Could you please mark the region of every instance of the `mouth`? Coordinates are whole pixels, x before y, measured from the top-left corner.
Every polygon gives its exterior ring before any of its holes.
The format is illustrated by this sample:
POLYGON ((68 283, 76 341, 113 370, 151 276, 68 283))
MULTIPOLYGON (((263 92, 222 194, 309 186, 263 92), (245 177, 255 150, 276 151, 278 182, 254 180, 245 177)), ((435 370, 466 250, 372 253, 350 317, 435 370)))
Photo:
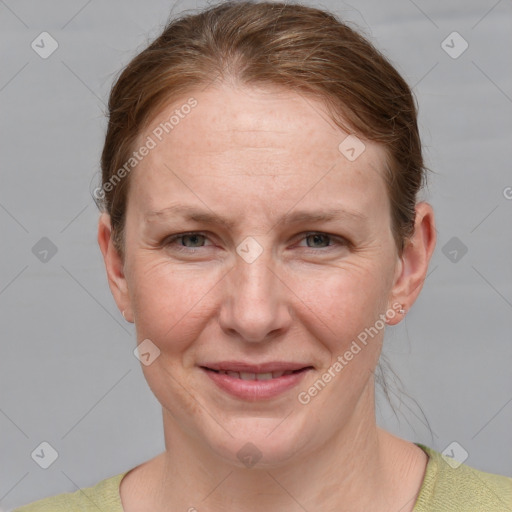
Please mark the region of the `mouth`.
POLYGON ((293 370, 280 371, 264 372, 254 372, 226 370, 216 370, 211 368, 205 367, 201 367, 207 371, 211 371, 221 375, 226 375, 230 377, 246 381, 266 381, 279 378, 283 376, 295 374, 305 371, 312 368, 311 366, 293 370))
POLYGON ((218 389, 240 399, 252 401, 270 399, 282 394, 298 385, 307 373, 315 368, 310 365, 305 365, 298 363, 268 363, 260 365, 253 365, 235 362, 227 362, 204 365, 199 368, 216 384, 218 389))

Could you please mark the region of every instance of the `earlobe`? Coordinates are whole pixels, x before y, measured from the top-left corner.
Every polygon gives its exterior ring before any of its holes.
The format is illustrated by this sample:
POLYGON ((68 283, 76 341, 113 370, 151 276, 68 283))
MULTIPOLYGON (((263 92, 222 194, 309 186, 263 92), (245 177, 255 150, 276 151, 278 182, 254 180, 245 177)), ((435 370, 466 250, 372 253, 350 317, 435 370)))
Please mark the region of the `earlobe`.
MULTIPOLYGON (((416 214, 414 234, 406 243, 402 254, 399 274, 395 281, 391 295, 395 301, 401 302, 403 310, 409 311, 417 298, 423 286, 428 271, 428 267, 436 244, 436 232, 433 208, 427 202, 421 202, 416 205, 416 214)), ((399 322, 404 315, 397 315, 394 319, 387 322, 391 325, 399 322)))
POLYGON ((124 316, 127 321, 131 321, 131 309, 127 283, 124 271, 124 264, 112 241, 110 217, 109 213, 102 213, 98 222, 98 235, 97 239, 103 257, 109 285, 112 294, 120 311, 124 311, 124 316))

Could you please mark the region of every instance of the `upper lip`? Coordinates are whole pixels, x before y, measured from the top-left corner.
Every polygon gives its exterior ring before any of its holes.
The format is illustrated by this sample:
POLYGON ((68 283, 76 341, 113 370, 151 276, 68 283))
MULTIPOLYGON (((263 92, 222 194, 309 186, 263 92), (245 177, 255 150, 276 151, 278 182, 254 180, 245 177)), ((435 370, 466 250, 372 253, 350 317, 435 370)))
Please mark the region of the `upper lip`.
POLYGON ((239 361, 222 361, 220 362, 213 362, 200 365, 203 367, 214 370, 219 371, 248 372, 246 373, 267 373, 283 371, 292 371, 312 367, 312 365, 298 362, 293 362, 275 361, 257 364, 255 364, 239 361))

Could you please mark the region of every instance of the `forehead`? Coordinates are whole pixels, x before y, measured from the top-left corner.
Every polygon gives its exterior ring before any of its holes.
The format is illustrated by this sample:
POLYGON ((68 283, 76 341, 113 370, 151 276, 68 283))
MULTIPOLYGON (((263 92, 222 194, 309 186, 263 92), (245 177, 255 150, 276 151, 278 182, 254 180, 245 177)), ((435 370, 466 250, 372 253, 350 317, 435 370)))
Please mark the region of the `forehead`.
POLYGON ((131 179, 135 181, 135 201, 152 210, 165 207, 178 192, 184 193, 196 202, 202 197, 219 200, 211 195, 221 192, 224 203, 235 194, 264 204, 266 194, 268 205, 274 208, 280 203, 287 207, 304 195, 303 200, 320 200, 339 199, 360 207, 373 202, 381 203, 384 190, 383 171, 386 153, 382 146, 355 138, 335 125, 329 116, 324 104, 310 97, 282 88, 231 87, 223 85, 203 90, 195 90, 161 110, 139 138, 139 145, 150 139, 154 146, 138 165, 131 179))

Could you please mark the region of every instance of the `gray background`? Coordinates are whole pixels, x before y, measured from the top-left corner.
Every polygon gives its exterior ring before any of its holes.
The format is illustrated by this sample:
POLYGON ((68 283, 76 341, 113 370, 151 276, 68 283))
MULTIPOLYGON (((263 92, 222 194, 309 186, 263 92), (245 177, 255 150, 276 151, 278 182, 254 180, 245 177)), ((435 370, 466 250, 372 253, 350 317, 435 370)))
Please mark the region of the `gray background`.
MULTIPOLYGON (((0 0, 0 33, 2 52, 0 83, 1 158, 0 219, 2 238, 2 261, 0 269, 0 306, 2 325, 2 354, 0 365, 0 503, 4 510, 50 495, 84 488, 147 460, 164 449, 160 406, 148 388, 133 352, 135 341, 133 325, 124 322, 110 293, 96 237, 98 212, 90 194, 98 178, 100 152, 105 128, 104 107, 114 75, 163 28, 169 13, 197 7, 195 2, 100 0, 46 1, 0 0), (30 454, 45 440, 58 451, 58 459, 45 471, 35 463, 30 454), (60 46, 51 56, 43 60, 30 46, 42 31, 48 31, 60 46), (43 236, 51 240, 58 252, 44 262, 34 247, 43 236)), ((435 171, 422 198, 429 200, 437 214, 438 243, 422 294, 404 322, 386 332, 385 352, 410 399, 389 379, 394 405, 399 411, 397 420, 381 394, 377 394, 379 424, 400 436, 442 450, 455 440, 470 454, 465 463, 482 470, 512 476, 512 379, 510 371, 512 356, 512 199, 512 86, 512 5, 510 1, 360 1, 353 4, 335 1, 321 3, 353 23, 385 53, 414 88, 420 107, 420 123, 428 166, 435 171), (459 58, 450 57, 440 44, 456 30, 470 46, 459 58)), ((462 42, 448 40, 454 52, 462 42)))

